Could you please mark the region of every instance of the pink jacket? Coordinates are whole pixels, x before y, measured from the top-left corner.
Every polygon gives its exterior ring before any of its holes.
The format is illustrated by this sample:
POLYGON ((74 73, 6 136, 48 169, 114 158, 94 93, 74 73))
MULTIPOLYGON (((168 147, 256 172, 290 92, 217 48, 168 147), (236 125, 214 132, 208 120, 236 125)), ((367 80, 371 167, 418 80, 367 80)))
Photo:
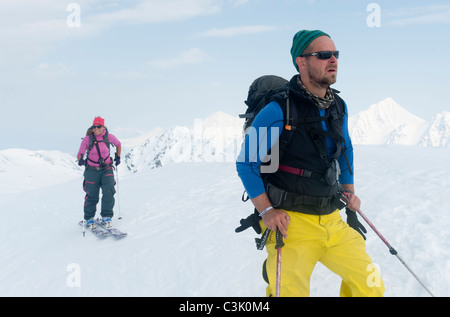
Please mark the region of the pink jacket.
MULTIPOLYGON (((87 162, 88 165, 95 166, 100 166, 100 164, 94 162, 99 162, 99 155, 95 144, 91 150, 90 150, 87 162)), ((101 156, 105 161, 106 165, 111 163, 111 159, 109 150, 105 142, 98 142, 99 147, 101 156)), ((83 139, 79 148, 78 155, 83 158, 85 154, 89 147, 90 137, 88 134, 83 139)), ((113 135, 109 132, 108 137, 109 142, 117 147, 121 147, 121 142, 113 135)), ((106 130, 100 135, 94 135, 98 141, 103 141, 103 137, 106 132, 106 130)))

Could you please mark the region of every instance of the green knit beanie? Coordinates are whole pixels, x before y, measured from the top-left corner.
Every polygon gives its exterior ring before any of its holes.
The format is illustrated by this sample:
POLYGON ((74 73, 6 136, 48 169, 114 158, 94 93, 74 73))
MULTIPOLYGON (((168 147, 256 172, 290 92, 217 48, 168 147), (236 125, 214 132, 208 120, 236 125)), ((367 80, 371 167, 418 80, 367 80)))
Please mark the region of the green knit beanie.
POLYGON ((298 67, 296 63, 296 58, 301 55, 308 46, 309 46, 312 41, 321 36, 327 36, 331 38, 330 36, 322 31, 318 30, 308 31, 310 30, 301 30, 294 35, 293 42, 291 50, 292 59, 294 65, 298 72, 298 67))

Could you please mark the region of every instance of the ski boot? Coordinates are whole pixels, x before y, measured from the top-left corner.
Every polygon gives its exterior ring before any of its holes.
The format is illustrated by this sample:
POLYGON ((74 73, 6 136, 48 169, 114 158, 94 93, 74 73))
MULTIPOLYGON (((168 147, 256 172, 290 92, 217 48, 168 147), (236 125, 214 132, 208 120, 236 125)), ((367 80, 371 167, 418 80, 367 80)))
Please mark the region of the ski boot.
POLYGON ((92 218, 86 221, 86 228, 90 230, 92 230, 96 229, 96 224, 94 218, 92 218))
POLYGON ((102 224, 105 228, 109 229, 112 228, 112 221, 110 217, 102 217, 102 224))

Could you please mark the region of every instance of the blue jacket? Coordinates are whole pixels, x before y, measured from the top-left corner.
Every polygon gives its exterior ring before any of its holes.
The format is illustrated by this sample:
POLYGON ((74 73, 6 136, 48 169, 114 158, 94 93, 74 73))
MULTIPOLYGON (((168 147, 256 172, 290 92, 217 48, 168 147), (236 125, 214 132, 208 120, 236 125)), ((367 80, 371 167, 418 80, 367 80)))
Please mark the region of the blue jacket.
MULTIPOLYGON (((282 132, 284 121, 283 111, 277 102, 272 101, 258 113, 252 125, 252 129, 257 132, 258 147, 250 147, 249 142, 249 136, 247 135, 240 153, 236 162, 236 166, 238 174, 241 179, 245 189, 250 198, 254 198, 264 193, 265 189, 259 170, 261 163, 261 158, 268 154, 270 149, 278 140, 282 132), (265 148, 259 147, 266 144, 270 145, 265 148)), ((353 172, 353 149, 348 130, 348 113, 347 106, 345 103, 345 113, 342 130, 347 147, 345 154, 351 169, 353 172)), ((338 159, 341 169, 340 184, 353 184, 354 180, 344 156, 344 150, 338 159)), ((330 158, 336 150, 336 144, 332 139, 327 137, 328 153, 330 158)), ((328 131, 326 122, 322 121, 323 130, 328 131)), ((326 110, 320 110, 320 115, 324 116, 326 110)))

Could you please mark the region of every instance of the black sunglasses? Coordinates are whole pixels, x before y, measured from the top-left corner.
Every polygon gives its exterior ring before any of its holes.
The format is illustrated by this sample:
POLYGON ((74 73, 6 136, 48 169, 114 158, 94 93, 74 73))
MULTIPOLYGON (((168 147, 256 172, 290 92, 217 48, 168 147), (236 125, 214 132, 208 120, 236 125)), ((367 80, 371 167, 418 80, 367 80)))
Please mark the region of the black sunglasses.
POLYGON ((92 129, 96 129, 95 128, 99 129, 103 127, 103 125, 96 125, 92 126, 92 129))
POLYGON ((338 60, 339 56, 339 51, 318 51, 320 52, 316 52, 307 54, 300 55, 300 57, 315 56, 319 59, 321 60, 325 60, 329 59, 334 55, 338 60))

